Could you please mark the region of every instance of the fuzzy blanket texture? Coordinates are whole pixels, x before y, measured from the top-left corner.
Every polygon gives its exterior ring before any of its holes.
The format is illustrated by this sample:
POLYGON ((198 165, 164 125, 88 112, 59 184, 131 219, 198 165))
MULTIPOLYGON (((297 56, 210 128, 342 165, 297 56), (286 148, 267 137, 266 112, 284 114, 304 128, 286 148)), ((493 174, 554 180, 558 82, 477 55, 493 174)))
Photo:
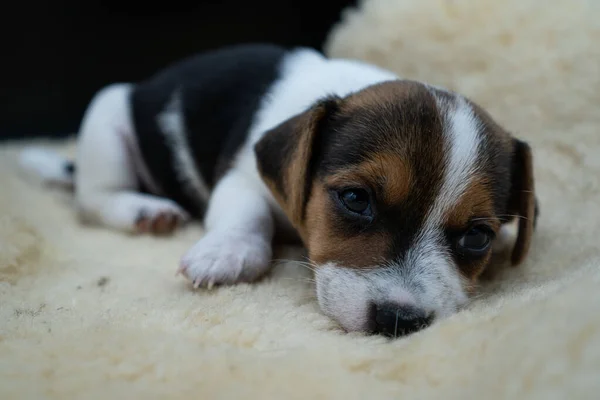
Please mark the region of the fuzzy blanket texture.
MULTIPOLYGON (((370 0, 344 12, 341 22, 333 28, 327 42, 328 55, 364 59, 393 70, 407 78, 419 79, 460 91, 485 106, 498 121, 533 145, 541 216, 529 259, 521 267, 501 269, 493 279, 483 283, 479 295, 468 309, 417 334, 398 340, 343 334, 334 323, 319 312, 308 271, 291 262, 282 263, 262 283, 195 292, 181 277, 174 276, 179 258, 203 232, 197 223, 168 238, 135 237, 78 224, 69 195, 26 180, 19 172, 15 161, 22 144, 5 144, 0 150, 0 399, 142 398, 147 399, 374 399, 405 398, 428 399, 597 399, 600 395, 600 225, 598 209, 600 185, 600 2, 580 0, 477 0, 370 0)), ((73 142, 44 144, 69 154, 73 142)), ((288 248, 278 258, 290 258, 296 251, 288 248)))

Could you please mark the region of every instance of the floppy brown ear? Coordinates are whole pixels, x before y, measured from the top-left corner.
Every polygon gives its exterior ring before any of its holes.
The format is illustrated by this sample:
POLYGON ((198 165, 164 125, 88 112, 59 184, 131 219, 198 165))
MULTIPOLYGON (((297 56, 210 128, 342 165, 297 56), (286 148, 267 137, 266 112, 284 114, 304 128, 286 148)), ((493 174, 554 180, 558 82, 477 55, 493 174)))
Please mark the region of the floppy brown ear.
POLYGON ((537 200, 535 196, 533 169, 533 160, 530 146, 524 142, 514 138, 513 156, 511 170, 511 188, 508 206, 508 214, 518 216, 518 231, 517 238, 512 251, 511 260, 512 265, 517 265, 521 263, 527 255, 529 250, 538 212, 537 200))
POLYGON ((257 158, 257 163, 262 179, 266 183, 296 229, 300 231, 304 217, 304 212, 312 184, 312 164, 319 150, 319 143, 324 126, 328 120, 337 110, 339 106, 340 98, 332 97, 320 101, 306 111, 289 119, 267 132, 255 146, 254 150, 257 158))

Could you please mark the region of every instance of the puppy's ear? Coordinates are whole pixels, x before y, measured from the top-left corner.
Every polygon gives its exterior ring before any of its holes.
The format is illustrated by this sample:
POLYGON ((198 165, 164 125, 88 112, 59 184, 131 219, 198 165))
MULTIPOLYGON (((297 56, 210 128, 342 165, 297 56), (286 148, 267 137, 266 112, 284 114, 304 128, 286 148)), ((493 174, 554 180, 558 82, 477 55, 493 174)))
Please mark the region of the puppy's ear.
POLYGON ((338 110, 341 100, 335 96, 320 101, 306 111, 287 120, 265 133, 262 139, 256 144, 254 149, 260 174, 296 229, 301 229, 305 209, 312 185, 313 164, 319 153, 323 132, 328 121, 338 110))
POLYGON ((515 215, 518 219, 518 229, 516 241, 512 250, 511 261, 512 265, 518 265, 524 260, 528 253, 538 213, 538 206, 535 194, 533 170, 533 159, 530 146, 526 143, 517 139, 513 139, 513 154, 511 170, 511 188, 508 205, 508 214, 515 215))

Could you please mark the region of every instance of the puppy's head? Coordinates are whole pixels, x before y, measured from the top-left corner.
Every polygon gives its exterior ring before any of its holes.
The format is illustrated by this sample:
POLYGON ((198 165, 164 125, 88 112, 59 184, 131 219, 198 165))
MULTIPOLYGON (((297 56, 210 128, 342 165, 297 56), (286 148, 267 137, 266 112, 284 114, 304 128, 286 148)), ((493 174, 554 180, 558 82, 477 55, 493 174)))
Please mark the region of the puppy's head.
POLYGON ((450 315, 466 303, 470 290, 490 259, 493 245, 509 222, 516 221, 518 226, 511 256, 512 264, 519 264, 527 254, 534 224, 535 203, 531 152, 527 144, 512 137, 478 106, 461 96, 412 81, 392 81, 368 87, 345 98, 327 98, 268 132, 255 148, 261 175, 305 243, 311 260, 315 264, 318 300, 322 310, 349 331, 377 332, 395 336, 418 330, 436 319, 450 315))

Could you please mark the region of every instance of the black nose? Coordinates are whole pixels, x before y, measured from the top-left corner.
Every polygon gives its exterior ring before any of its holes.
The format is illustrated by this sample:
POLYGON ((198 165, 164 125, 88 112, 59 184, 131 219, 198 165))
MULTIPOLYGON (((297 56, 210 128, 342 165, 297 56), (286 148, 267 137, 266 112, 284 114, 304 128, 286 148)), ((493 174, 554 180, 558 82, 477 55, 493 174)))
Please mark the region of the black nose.
POLYGON ((397 337, 407 335, 427 327, 433 319, 432 315, 427 313, 423 310, 413 306, 402 305, 387 303, 376 306, 374 318, 376 333, 391 337, 397 337))

